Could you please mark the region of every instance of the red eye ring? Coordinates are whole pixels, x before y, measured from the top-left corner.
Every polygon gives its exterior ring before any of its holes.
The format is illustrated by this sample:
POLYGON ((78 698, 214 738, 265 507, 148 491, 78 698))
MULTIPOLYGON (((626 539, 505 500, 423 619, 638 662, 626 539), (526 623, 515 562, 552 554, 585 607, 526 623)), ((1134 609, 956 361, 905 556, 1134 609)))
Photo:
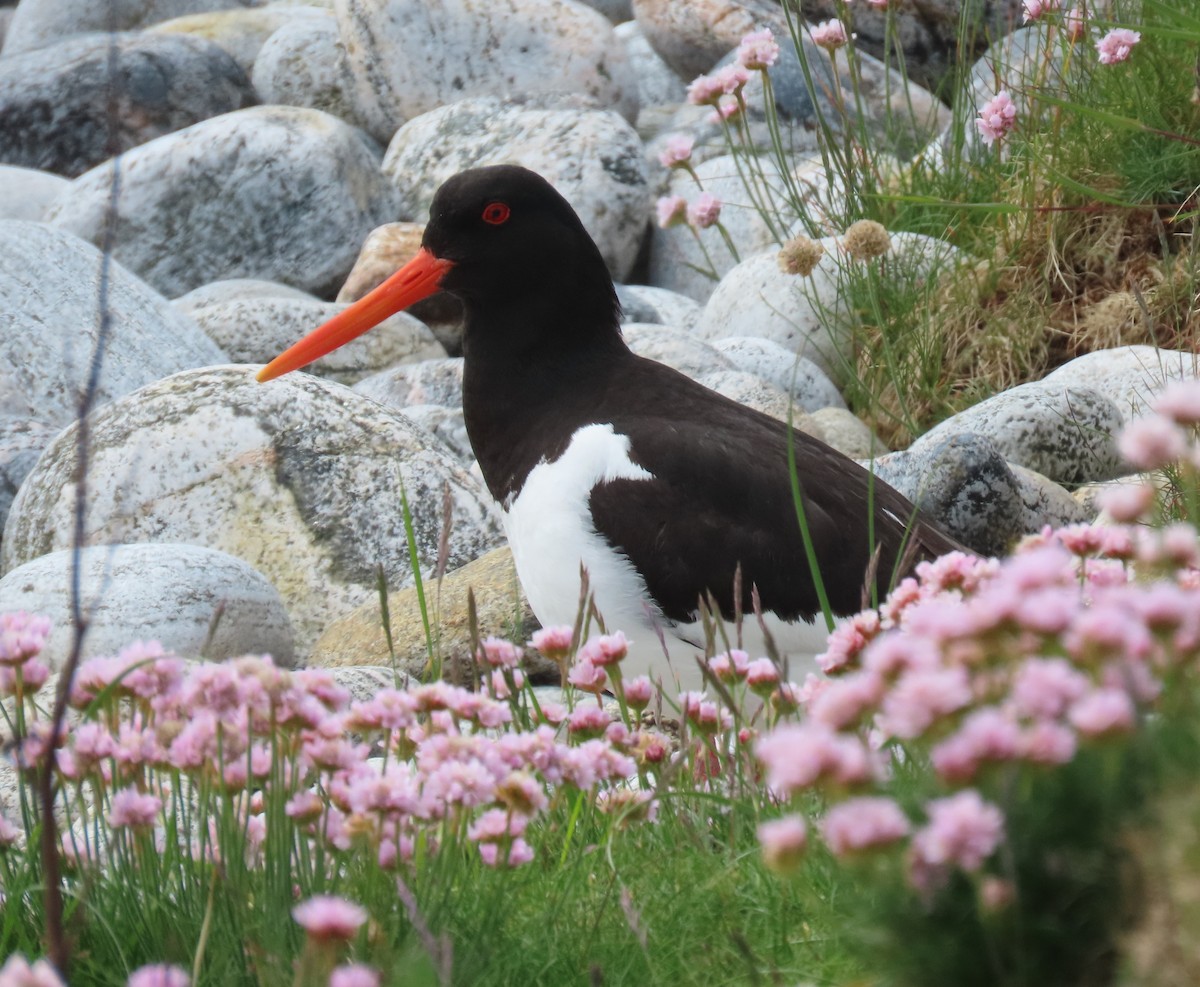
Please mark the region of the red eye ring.
POLYGON ((511 211, 508 205, 502 202, 492 202, 485 206, 482 215, 483 221, 492 225, 500 225, 506 222, 511 215, 511 211))

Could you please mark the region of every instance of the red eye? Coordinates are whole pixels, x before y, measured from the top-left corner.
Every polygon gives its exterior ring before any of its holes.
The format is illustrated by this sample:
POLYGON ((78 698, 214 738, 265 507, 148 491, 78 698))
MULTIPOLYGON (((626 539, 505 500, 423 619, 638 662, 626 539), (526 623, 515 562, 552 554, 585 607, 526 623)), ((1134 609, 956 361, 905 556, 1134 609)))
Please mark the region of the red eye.
POLYGON ((482 214, 482 218, 484 222, 494 225, 499 225, 504 223, 509 219, 511 211, 508 205, 502 202, 492 202, 485 207, 482 214))

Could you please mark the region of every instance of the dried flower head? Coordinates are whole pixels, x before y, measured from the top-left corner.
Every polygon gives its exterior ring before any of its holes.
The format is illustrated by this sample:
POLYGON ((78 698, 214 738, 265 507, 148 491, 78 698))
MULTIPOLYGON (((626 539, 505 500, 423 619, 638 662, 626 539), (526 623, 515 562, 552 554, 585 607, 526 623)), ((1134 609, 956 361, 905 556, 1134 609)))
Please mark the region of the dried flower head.
POLYGON ((857 261, 864 261, 886 254, 890 248, 890 237, 885 227, 876 221, 868 220, 860 220, 851 225, 843 234, 842 245, 850 256, 857 261))
POLYGON ((779 268, 785 273, 802 276, 810 276, 825 251, 822 245, 801 234, 785 243, 778 255, 779 268))

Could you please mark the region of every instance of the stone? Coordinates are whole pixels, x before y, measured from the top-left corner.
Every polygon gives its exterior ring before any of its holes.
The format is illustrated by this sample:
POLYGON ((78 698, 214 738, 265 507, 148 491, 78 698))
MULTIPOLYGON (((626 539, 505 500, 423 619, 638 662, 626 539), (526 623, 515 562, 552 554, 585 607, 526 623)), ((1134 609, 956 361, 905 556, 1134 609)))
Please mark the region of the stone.
POLYGON ((646 228, 649 200, 641 142, 633 128, 617 113, 583 105, 579 100, 556 97, 523 100, 476 96, 427 112, 399 128, 389 145, 382 169, 397 189, 402 217, 424 221, 436 190, 447 179, 466 168, 505 163, 522 165, 542 175, 569 201, 600 250, 613 277, 621 281, 632 268, 646 228))
POLYGON ((623 47, 616 40, 605 16, 573 0, 495 0, 483 5, 467 0, 394 0, 384 5, 372 0, 336 0, 339 27, 356 87, 357 117, 367 122, 369 131, 381 142, 387 142, 403 122, 455 101, 503 93, 512 99, 548 93, 578 93, 633 120, 637 110, 637 85, 623 47))
POLYGON ((640 24, 635 19, 616 25, 614 34, 624 47, 637 84, 639 107, 637 123, 640 132, 644 132, 642 128, 643 115, 653 107, 675 107, 686 99, 686 84, 656 52, 645 37, 640 24))
MULTIPOLYGON (((89 486, 83 544, 182 542, 224 551, 252 565, 278 588, 293 623, 297 658, 301 665, 325 624, 376 596, 380 566, 388 586, 399 588, 413 581, 402 507, 403 495, 410 505, 417 560, 425 571, 435 567, 443 537, 443 497, 448 497, 450 526, 444 548, 447 567, 456 568, 503 542, 496 511, 488 493, 449 456, 432 436, 401 416, 336 384, 299 372, 262 385, 254 380, 254 368, 234 366, 187 371, 157 382, 95 412, 90 418, 89 486)), ((12 506, 0 556, 0 572, 71 545, 76 465, 76 426, 69 427, 52 442, 26 478, 12 506)))
POLYGON ((817 427, 825 442, 845 455, 857 459, 866 459, 885 454, 890 451, 864 422, 844 407, 822 407, 811 412, 810 417, 817 427))
MULTIPOLYGON (((268 40, 278 31, 314 21, 330 24, 336 39, 336 22, 330 10, 315 6, 293 5, 285 7, 269 4, 265 6, 231 8, 187 15, 159 23, 148 30, 146 34, 171 34, 205 39, 221 47, 235 60, 247 77, 251 77, 259 53, 268 40)), ((288 102, 275 99, 261 89, 255 80, 255 87, 263 103, 288 102)))
POLYGON ((462 408, 463 360, 458 357, 437 359, 394 367, 365 379, 354 386, 356 392, 394 409, 401 410, 412 406, 433 404, 451 408, 462 408))
POLYGON ((49 172, 12 165, 0 165, 0 220, 5 219, 40 221, 51 203, 69 184, 67 179, 49 172))
POLYGON ((1146 345, 1132 345, 1096 351, 1074 358, 1045 377, 1043 383, 1064 388, 1083 387, 1098 391, 1112 401, 1127 422, 1147 414, 1153 398, 1170 380, 1188 380, 1200 377, 1200 355, 1186 350, 1172 350, 1146 345))
MULTIPOLYGON (((394 216, 395 201, 379 170, 378 149, 358 130, 327 114, 298 107, 262 106, 229 113, 136 147, 121 158, 122 187, 114 255, 164 294, 175 296, 218 279, 245 277, 279 281, 321 296, 333 295, 351 267, 358 245, 371 229, 394 216)), ((105 164, 76 179, 51 210, 46 221, 96 244, 104 236, 112 175, 112 164, 105 164)))
POLYGON ((623 325, 622 330, 624 341, 634 353, 664 364, 694 379, 717 371, 733 369, 732 364, 713 348, 685 330, 657 324, 632 323, 623 325))
POLYGON ((91 0, 21 0, 5 37, 3 53, 5 58, 23 52, 49 45, 75 34, 93 32, 138 30, 152 24, 188 14, 231 7, 255 5, 259 0, 118 0, 99 4, 91 0))
POLYGON ((316 297, 307 292, 276 282, 254 279, 235 278, 215 281, 194 289, 174 299, 171 305, 178 311, 190 316, 209 306, 250 299, 285 299, 319 301, 316 297))
MULTIPOLYGON (((100 334, 99 281, 102 263, 98 249, 67 233, 42 224, 11 220, 0 222, 0 414, 35 419, 60 428, 74 420, 100 334)), ((168 301, 115 261, 109 268, 107 307, 110 321, 93 403, 101 405, 179 370, 227 362, 227 356, 190 319, 174 310, 168 301)))
POLYGON ((152 34, 93 34, 69 39, 42 50, 0 60, 0 162, 76 177, 116 154, 211 117, 253 105, 257 100, 249 79, 225 51, 204 39, 152 34), (114 102, 109 60, 115 60, 118 84, 114 102))
POLYGON ((434 404, 409 405, 403 409, 404 416, 429 431, 442 441, 451 454, 466 468, 470 469, 476 460, 466 430, 464 413, 460 407, 450 407, 434 404))
POLYGON ((727 336, 712 341, 714 349, 726 356, 736 368, 753 374, 772 383, 793 396, 793 400, 806 411, 811 413, 824 408, 845 408, 845 401, 828 376, 815 363, 772 340, 756 336, 727 336))
POLYGON ((1027 534, 1036 533, 1048 524, 1054 528, 1080 523, 1089 523, 1095 519, 1096 513, 1085 501, 1078 500, 1065 488, 1042 474, 1010 462, 1010 468, 1016 480, 1023 510, 1022 531, 1027 534))
POLYGON ((1016 463, 1060 483, 1076 484, 1114 478, 1127 470, 1115 447, 1115 436, 1124 423, 1118 407, 1095 388, 1063 387, 1048 379, 1017 385, 945 420, 917 440, 912 446, 943 442, 950 435, 970 433, 988 437, 1009 462, 1016 463))
MULTIPOLYGON (((466 685, 475 673, 469 617, 468 593, 473 594, 479 637, 498 636, 521 643, 538 624, 521 591, 511 553, 506 546, 491 551, 468 564, 445 575, 439 586, 431 579, 424 586, 435 656, 440 658, 443 678, 466 685)), ((314 646, 309 666, 332 668, 351 666, 393 666, 379 604, 376 599, 331 624, 314 646)), ((430 678, 429 650, 415 586, 388 594, 388 612, 397 672, 419 679, 430 678)), ((524 668, 533 680, 558 681, 558 667, 531 650, 527 650, 524 668)))
POLYGON ((646 285, 615 283, 615 288, 622 311, 622 324, 648 323, 665 325, 687 330, 692 328, 700 316, 701 308, 693 299, 679 293, 646 285))
POLYGON ((614 25, 618 26, 630 20, 632 16, 631 0, 583 0, 585 5, 594 9, 601 13, 614 25))
MULTIPOLYGON (((243 298, 207 305, 193 311, 192 316, 200 327, 237 363, 264 364, 348 306, 316 299, 274 298, 243 298)), ((391 366, 443 356, 445 352, 427 327, 411 315, 401 311, 380 323, 377 327, 309 365, 305 371, 348 385, 391 366)))
POLYGON ((76 553, 69 549, 46 554, 8 571, 0 581, 0 611, 22 610, 50 617, 54 629, 40 657, 55 670, 61 669, 72 649, 74 637, 70 586, 74 567, 78 564, 81 604, 87 625, 81 657, 113 655, 136 640, 160 642, 165 649, 184 657, 218 661, 242 655, 269 653, 280 666, 290 667, 295 663, 291 622, 279 593, 264 576, 242 560, 216 550, 185 544, 94 545, 76 553))
POLYGON ((785 423, 790 420, 793 428, 825 441, 825 437, 815 420, 789 400, 787 393, 770 383, 743 371, 733 370, 719 370, 697 377, 698 382, 726 397, 785 423))
POLYGON ((13 500, 23 480, 43 450, 59 431, 57 427, 35 418, 21 418, 0 414, 0 537, 13 500))
MULTIPOLYGON (((780 15, 779 8, 768 0, 632 0, 634 16, 645 38, 662 59, 681 78, 688 81, 708 71, 739 43, 742 36, 760 27, 775 24, 780 15)), ((775 31, 780 41, 786 41, 786 31, 775 31)))

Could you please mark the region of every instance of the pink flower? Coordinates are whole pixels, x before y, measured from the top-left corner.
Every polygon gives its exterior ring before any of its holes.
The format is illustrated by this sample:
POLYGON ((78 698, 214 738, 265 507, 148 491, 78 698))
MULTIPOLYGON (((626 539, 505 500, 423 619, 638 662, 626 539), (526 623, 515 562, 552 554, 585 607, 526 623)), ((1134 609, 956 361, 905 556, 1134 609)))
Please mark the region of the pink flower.
POLYGON ((601 668, 597 667, 589 660, 581 658, 573 666, 568 676, 568 683, 584 691, 596 693, 603 691, 607 681, 606 672, 601 668))
POLYGON ((51 626, 48 618, 27 613, 23 611, 17 611, 0 614, 0 664, 12 666, 21 665, 33 658, 43 649, 50 634, 51 626))
POLYGON ((1007 91, 1001 91, 983 106, 975 122, 985 144, 990 145, 1001 139, 1015 127, 1016 107, 1007 91))
POLYGON ((1165 418, 1154 416, 1149 416, 1135 420, 1127 425, 1118 436, 1117 444, 1119 453, 1132 465, 1143 470, 1152 470, 1171 465, 1184 456, 1187 450, 1187 441, 1184 432, 1173 422, 1165 418))
POLYGON ((524 651, 510 642, 493 636, 489 636, 481 642, 480 653, 476 656, 479 662, 495 668, 516 668, 519 664, 524 651))
POLYGON ((740 42, 737 51, 737 60, 747 70, 764 70, 776 63, 780 52, 779 45, 775 42, 773 33, 768 28, 744 35, 740 42))
POLYGON ((754 745, 755 755, 767 770, 767 784, 775 791, 786 794, 810 787, 823 780, 830 779, 842 785, 860 784, 874 776, 874 766, 865 747, 858 738, 838 734, 823 724, 810 721, 799 725, 787 724, 758 739, 754 745))
POLYGON ((179 966, 164 964, 155 964, 141 967, 130 976, 127 982, 127 987, 190 987, 190 976, 179 966))
POLYGON ((1011 689, 1011 699, 1016 710, 1020 715, 1032 718, 1039 717, 1054 718, 1060 716, 1070 704, 1085 694, 1089 688, 1089 679, 1067 661, 1060 658, 1029 658, 1018 667, 1011 689))
POLYGON ((1071 42, 1076 42, 1082 39, 1086 32, 1086 9, 1081 5, 1075 5, 1065 14, 1064 25, 1068 38, 1071 42))
POLYGON ((40 959, 30 966, 22 954, 12 954, 0 970, 0 987, 66 987, 65 983, 51 964, 45 959, 40 959))
POLYGON ((686 222, 688 203, 684 196, 676 195, 660 197, 657 201, 656 206, 657 224, 664 229, 686 222))
MULTIPOLYGON (((573 628, 566 625, 556 625, 549 627, 542 628, 533 633, 530 644, 545 656, 553 660, 564 657, 569 653, 573 640, 573 628)), ((677 199, 683 204, 678 208, 686 210, 686 201, 679 195, 677 199)))
POLYGON ((579 655, 580 659, 589 661, 596 667, 606 667, 620 662, 628 653, 629 643, 622 632, 618 631, 612 634, 602 635, 591 638, 580 648, 579 655))
POLYGON ((1004 816, 997 807, 983 800, 975 789, 967 789, 949 797, 930 801, 926 807, 930 822, 914 835, 912 844, 914 853, 923 863, 937 867, 955 866, 967 871, 976 871, 995 850, 1004 837, 1004 816))
POLYGON ((694 138, 680 134, 675 134, 668 137, 665 142, 664 148, 659 155, 659 161, 665 168, 674 168, 684 166, 689 162, 694 146, 694 138))
POLYGON ((883 698, 879 720, 880 728, 892 736, 902 739, 912 739, 919 736, 940 719, 963 708, 972 701, 972 692, 966 669, 955 667, 943 669, 917 669, 903 673, 892 688, 883 698))
POLYGON ((879 700, 884 693, 884 680, 872 672, 857 672, 834 680, 829 686, 816 695, 808 707, 809 715, 816 721, 837 729, 842 729, 856 725, 879 700))
POLYGON ((807 845, 807 827, 803 818, 798 815, 790 815, 782 818, 763 822, 758 826, 757 837, 762 849, 764 860, 768 867, 777 872, 786 873, 794 870, 804 853, 807 845))
POLYGON ((1021 744, 1021 755, 1023 759, 1036 764, 1053 765, 1068 763, 1074 756, 1076 749, 1075 735, 1069 728, 1048 720, 1038 720, 1022 733, 1021 744))
POLYGON ((606 709, 593 705, 581 706, 575 709, 568 719, 568 732, 573 736, 585 738, 601 736, 612 721, 612 717, 606 709))
POLYGON ((1200 424, 1200 380, 1189 380, 1185 381, 1173 381, 1167 385, 1159 397, 1154 401, 1153 406, 1155 412, 1172 420, 1178 424, 1190 426, 1200 424))
POLYGON ((896 802, 887 797, 860 797, 847 800, 829 809, 821 826, 823 838, 836 857, 882 847, 904 838, 910 831, 909 820, 896 802))
POLYGON ((722 204, 718 198, 710 193, 703 191, 687 208, 687 218, 690 225, 701 229, 710 227, 718 222, 722 204))
POLYGON ((648 676, 642 675, 624 682, 623 687, 625 699, 628 705, 637 710, 641 710, 648 706, 653 695, 653 686, 648 676))
POLYGON ((773 691, 780 681, 780 674, 778 669, 769 658, 763 657, 749 662, 746 671, 746 680, 751 689, 758 695, 768 695, 773 691))
POLYGON ((879 616, 874 610, 866 610, 838 623, 828 637, 825 652, 817 656, 816 660, 822 671, 829 674, 857 664, 859 656, 867 644, 878 635, 881 625, 879 616))
POLYGON ((21 831, 11 822, 0 813, 0 849, 13 845, 19 839, 21 831))
POLYGON ((718 654, 708 660, 708 666, 715 676, 722 681, 731 684, 738 682, 746 676, 749 664, 749 656, 745 651, 734 649, 718 654))
POLYGON ((1023 0, 1024 18, 1025 23, 1038 20, 1048 12, 1056 11, 1059 6, 1058 0, 1023 0))
POLYGON ((108 821, 113 828, 129 827, 138 828, 152 825, 162 807, 162 800, 152 794, 139 792, 135 787, 129 787, 113 793, 108 821))
POLYGON ((1096 43, 1100 63, 1106 65, 1115 64, 1127 60, 1132 52, 1132 48, 1139 43, 1141 36, 1138 32, 1122 28, 1117 28, 1110 31, 1096 43))
POLYGON ((296 922, 301 925, 312 938, 322 940, 351 940, 367 920, 368 914, 362 907, 343 898, 329 895, 319 895, 311 898, 292 909, 292 915, 296 922))
POLYGON ((1143 482, 1136 483, 1121 483, 1105 489, 1098 498, 1099 504, 1112 520, 1118 523, 1132 524, 1141 520, 1154 502, 1155 490, 1151 484, 1143 482))
POLYGON ((534 858, 533 848, 522 838, 517 837, 507 847, 503 844, 494 842, 478 843, 481 858, 486 865, 493 868, 502 867, 518 867, 531 862, 534 858))
POLYGON ((828 20, 817 25, 811 29, 811 37, 813 42, 831 52, 835 51, 847 44, 848 36, 845 27, 840 20, 828 20))
POLYGON ((501 809, 492 809, 485 812, 468 827, 468 837, 475 842, 495 842, 522 835, 527 825, 527 817, 501 809))
POLYGON ((1068 716, 1070 723, 1082 734, 1090 738, 1131 731, 1135 724, 1135 710, 1131 699, 1124 690, 1117 688, 1098 688, 1071 705, 1068 716))
POLYGON ((380 987, 381 977, 378 971, 371 967, 363 964, 354 963, 338 966, 331 973, 328 987, 380 987))
POLYGON ((992 707, 984 707, 973 712, 966 718, 959 730, 933 748, 929 754, 935 771, 945 780, 957 782, 967 781, 973 777, 983 762, 1010 760, 1019 756, 1022 749, 1022 738, 1019 726, 1006 713, 992 707))
POLYGON ((694 105, 716 105, 720 96, 724 93, 723 83, 714 76, 700 75, 690 83, 687 90, 687 101, 694 105))

